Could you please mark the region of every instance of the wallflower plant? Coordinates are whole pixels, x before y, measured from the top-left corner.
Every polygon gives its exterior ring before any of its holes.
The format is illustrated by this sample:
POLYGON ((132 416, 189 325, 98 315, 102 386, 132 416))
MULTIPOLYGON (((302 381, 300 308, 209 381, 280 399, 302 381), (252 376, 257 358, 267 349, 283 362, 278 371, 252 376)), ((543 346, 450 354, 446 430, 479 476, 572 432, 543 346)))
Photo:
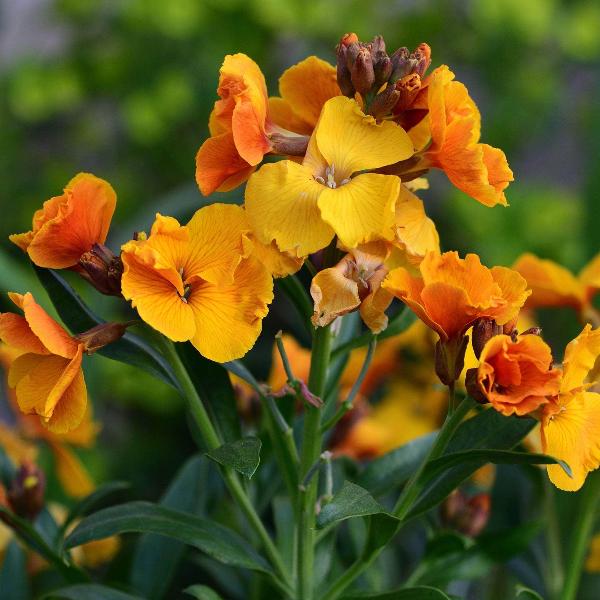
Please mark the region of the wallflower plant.
MULTIPOLYGON (((184 225, 170 215, 157 214, 149 232, 137 232, 117 250, 106 245, 117 196, 109 183, 87 172, 77 175, 34 214, 30 231, 9 236, 33 264, 62 324, 27 289, 9 293, 15 311, 0 313, 0 340, 12 421, 0 424, 0 443, 7 458, 0 487, 0 515, 8 530, 56 571, 47 594, 68 598, 166 598, 186 545, 203 554, 186 569, 195 579, 185 593, 197 598, 219 598, 238 585, 237 597, 335 600, 343 598, 447 598, 462 593, 431 557, 444 556, 445 545, 418 558, 404 529, 409 520, 424 547, 424 522, 433 546, 444 528, 453 530, 452 544, 489 566, 493 556, 485 528, 496 500, 491 487, 507 483, 490 465, 526 465, 531 479, 543 492, 551 519, 555 490, 584 491, 564 576, 540 579, 546 597, 574 600, 600 488, 595 470, 600 464, 600 396, 597 390, 600 331, 592 297, 599 288, 596 260, 576 278, 560 267, 527 254, 512 267, 484 265, 478 255, 446 251, 419 191, 427 188, 430 169, 441 169, 455 186, 486 207, 508 206, 505 191, 514 177, 503 151, 481 142, 481 117, 474 99, 445 64, 432 69, 432 49, 425 43, 389 53, 380 35, 366 44, 351 32, 339 40, 335 66, 312 55, 282 73, 277 96, 270 96, 261 68, 243 53, 228 55, 223 62, 208 136, 197 151, 195 179, 203 196, 245 185, 242 205, 205 201, 184 225), (201 513, 167 494, 164 504, 133 501, 97 509, 114 487, 97 488, 70 446, 92 444, 101 424, 94 422, 83 369, 96 354, 131 364, 166 382, 186 402, 191 434, 200 449, 169 487, 208 498, 201 513), (523 307, 575 306, 585 327, 567 347, 560 365, 538 328, 518 329, 523 307), (57 474, 67 494, 84 499, 65 516, 51 516, 35 441, 47 443, 55 456, 57 474), (110 587, 116 573, 92 570, 119 551, 119 534, 150 533, 138 540, 129 583, 110 587), (71 270, 101 293, 114 296, 123 319, 105 323, 72 291, 71 270), (296 315, 304 340, 262 328, 272 306, 296 315), (263 368, 244 358, 260 340, 274 351, 271 369, 263 368), (401 573, 385 570, 398 551, 406 560, 401 573), (209 484, 207 472, 220 477, 225 486, 209 484), (96 552, 86 564, 78 548, 96 552), (51 537, 43 531, 49 521, 55 525, 51 537), (215 562, 229 565, 221 576, 215 562), (540 445, 537 453, 521 443, 540 445)), ((547 532, 548 553, 556 551, 555 531, 547 532)))

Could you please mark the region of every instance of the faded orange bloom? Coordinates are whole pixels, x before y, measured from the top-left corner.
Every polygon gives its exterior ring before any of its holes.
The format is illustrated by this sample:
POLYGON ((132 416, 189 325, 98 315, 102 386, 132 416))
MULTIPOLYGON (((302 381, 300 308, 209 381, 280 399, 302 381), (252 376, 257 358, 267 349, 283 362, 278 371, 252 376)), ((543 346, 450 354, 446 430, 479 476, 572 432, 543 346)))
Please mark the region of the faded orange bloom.
POLYGON ((534 411, 549 401, 549 397, 554 396, 558 393, 562 372, 558 369, 552 368, 552 356, 550 347, 537 335, 521 335, 515 341, 508 335, 496 335, 487 342, 480 356, 480 363, 477 369, 475 382, 479 393, 484 395, 497 411, 507 416, 514 414, 521 416, 534 411))
POLYGON ((434 70, 427 79, 427 102, 431 144, 424 153, 420 166, 425 168, 432 167, 442 169, 455 186, 483 204, 489 206, 500 204, 506 206, 507 202, 504 191, 513 179, 513 174, 502 151, 486 144, 479 143, 481 128, 480 114, 466 87, 461 83, 454 80, 454 75, 447 66, 443 65, 434 70))
POLYGON ((197 211, 188 224, 182 227, 176 219, 158 214, 148 239, 127 242, 122 249, 124 272, 122 280, 122 293, 138 311, 142 319, 173 341, 190 341, 202 355, 212 360, 224 362, 241 357, 252 347, 261 330, 262 322, 273 296, 273 283, 269 272, 253 254, 249 254, 246 218, 242 208, 234 205, 214 204, 197 211))
POLYGON ((10 299, 23 311, 24 316, 12 313, 0 313, 0 338, 9 346, 19 351, 20 355, 11 364, 8 377, 9 386, 14 388, 19 408, 23 413, 39 415, 42 424, 53 433, 64 433, 78 427, 85 415, 87 403, 87 393, 81 365, 85 345, 72 336, 43 310, 30 293, 24 295, 9 293, 10 299))
POLYGON ((67 184, 62 195, 50 199, 44 203, 43 207, 34 213, 32 230, 26 233, 10 235, 9 239, 27 253, 32 261, 40 267, 58 269, 76 266, 81 256, 92 249, 93 244, 103 244, 106 239, 116 204, 116 195, 109 183, 88 173, 79 173, 67 184))
POLYGON ((430 251, 419 265, 420 277, 412 275, 406 268, 400 267, 391 271, 383 282, 382 286, 404 302, 430 327, 438 333, 442 341, 461 337, 476 319, 483 317, 494 319, 500 326, 515 319, 529 294, 526 282, 521 275, 511 269, 497 266, 490 269, 481 264, 479 257, 474 254, 469 254, 462 260, 456 252, 447 252, 440 255, 430 251))
POLYGON ((322 270, 313 278, 310 290, 314 303, 313 324, 317 327, 326 326, 338 317, 358 309, 364 322, 375 334, 386 328, 388 319, 385 313, 393 298, 391 293, 381 288, 381 284, 388 271, 384 264, 389 252, 385 242, 371 242, 350 250, 336 266, 322 270))
POLYGON ((600 288, 600 253, 584 267, 577 277, 562 266, 552 261, 539 258, 531 253, 524 253, 515 263, 513 267, 527 280, 529 286, 532 290, 532 294, 527 301, 527 308, 570 306, 583 315, 590 308, 592 300, 600 288))

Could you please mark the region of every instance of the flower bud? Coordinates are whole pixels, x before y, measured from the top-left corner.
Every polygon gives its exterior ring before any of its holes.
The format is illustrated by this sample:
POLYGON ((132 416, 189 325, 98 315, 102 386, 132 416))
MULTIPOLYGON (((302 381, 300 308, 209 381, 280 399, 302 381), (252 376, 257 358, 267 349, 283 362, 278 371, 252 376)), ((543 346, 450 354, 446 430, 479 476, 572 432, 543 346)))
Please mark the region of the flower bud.
POLYGON ((416 49, 413 54, 417 62, 416 66, 414 68, 414 72, 422 78, 424 74, 430 66, 431 62, 431 49, 429 45, 425 43, 421 43, 416 49))
POLYGON ((399 98, 394 108, 394 112, 397 113, 406 110, 410 107, 421 88, 421 79, 418 74, 413 73, 405 76, 396 82, 395 87, 399 94, 399 98))
POLYGON ((479 385, 478 378, 478 368, 472 368, 467 370, 465 377, 465 387, 468 394, 471 398, 480 404, 487 404, 490 402, 479 385))
POLYGON ((370 104, 368 113, 378 119, 382 118, 391 112, 392 108, 396 105, 400 97, 400 94, 393 85, 388 85, 383 91, 376 96, 371 104, 370 104))
POLYGON ((464 366, 464 358, 469 339, 467 335, 458 338, 445 341, 440 340, 436 343, 435 350, 435 371, 437 376, 444 385, 451 385, 459 378, 464 366))
POLYGON ((337 51, 337 82, 343 95, 353 98, 355 93, 354 87, 351 80, 350 68, 352 63, 349 62, 348 51, 348 47, 353 44, 356 48, 356 52, 358 52, 358 37, 353 33, 346 33, 341 39, 336 49, 337 51))
POLYGON ((44 506, 44 501, 46 482, 44 473, 35 465, 31 463, 24 463, 18 470, 7 494, 8 503, 15 514, 26 519, 32 520, 37 516, 44 506))
POLYGON ((85 352, 90 355, 99 349, 107 345, 120 339, 126 331, 127 327, 134 322, 126 323, 104 323, 94 327, 87 331, 74 336, 79 342, 83 343, 85 352))
POLYGON ((454 490, 443 503, 441 507, 441 519, 445 526, 453 529, 463 534, 472 537, 477 537, 485 527, 488 521, 490 512, 490 499, 489 494, 483 493, 475 495, 469 498, 464 493, 459 490, 454 490))
POLYGON ((100 292, 107 295, 121 296, 121 279, 123 272, 123 265, 120 257, 115 255, 105 246, 101 244, 94 244, 91 250, 85 253, 80 257, 77 270, 80 274, 83 277, 100 292))
POLYGON ((274 154, 293 156, 305 156, 309 141, 309 136, 292 134, 292 135, 275 132, 269 136, 272 146, 274 154))
POLYGON ((364 96, 370 92, 375 82, 375 75, 373 67, 372 57, 370 52, 366 47, 361 47, 358 52, 351 69, 351 80, 353 85, 357 92, 364 96))
POLYGON ((485 318, 481 318, 474 323, 472 331, 472 344, 475 355, 478 360, 485 345, 492 337, 503 333, 503 328, 497 325, 493 319, 485 318))

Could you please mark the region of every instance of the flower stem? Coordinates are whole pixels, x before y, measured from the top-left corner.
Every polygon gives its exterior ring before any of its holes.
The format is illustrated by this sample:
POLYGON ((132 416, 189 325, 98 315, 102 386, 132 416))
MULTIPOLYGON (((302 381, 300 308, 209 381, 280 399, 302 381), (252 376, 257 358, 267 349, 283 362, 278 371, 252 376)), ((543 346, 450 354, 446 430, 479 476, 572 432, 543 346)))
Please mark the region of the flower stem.
POLYGON ((574 526, 571 533, 570 547, 567 555, 569 559, 567 564, 565 578, 561 596, 561 600, 575 600, 576 598, 586 553, 588 549, 593 530, 600 492, 600 473, 594 473, 589 476, 582 493, 579 508, 576 514, 574 526))
MULTIPOLYGON (((315 509, 318 487, 318 477, 314 476, 306 487, 299 495, 297 550, 298 567, 297 596, 298 600, 313 600, 313 580, 315 509)), ((314 334, 310 373, 308 385, 310 391, 317 396, 322 396, 325 389, 328 368, 330 359, 331 339, 330 328, 328 327, 317 328, 314 334)), ((299 481, 304 480, 312 465, 318 460, 321 453, 322 437, 320 433, 320 424, 321 412, 319 408, 306 403, 305 408, 303 443, 301 457, 299 481)))
MULTIPOLYGON (((236 501, 252 528, 258 536, 277 574, 275 582, 289 594, 289 575, 280 555, 246 493, 237 475, 230 467, 220 466, 222 476, 230 492, 236 501)), ((185 399, 207 447, 211 450, 223 445, 211 421, 204 405, 186 369, 181 361, 174 344, 165 338, 163 348, 179 382, 185 399)))
POLYGON ((560 535, 560 529, 557 515, 554 488, 548 478, 544 476, 544 511, 546 519, 547 527, 545 534, 547 553, 548 559, 546 567, 546 585, 550 600, 559 600, 564 580, 563 562, 560 535))

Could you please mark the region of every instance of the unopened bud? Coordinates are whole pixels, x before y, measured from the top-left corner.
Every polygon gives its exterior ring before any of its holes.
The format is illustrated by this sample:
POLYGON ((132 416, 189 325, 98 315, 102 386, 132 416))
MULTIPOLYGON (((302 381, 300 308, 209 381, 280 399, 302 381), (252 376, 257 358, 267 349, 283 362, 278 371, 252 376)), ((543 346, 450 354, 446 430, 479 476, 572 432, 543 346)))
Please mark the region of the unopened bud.
POLYGON ((418 74, 422 78, 425 73, 429 67, 431 63, 431 49, 429 45, 425 43, 421 43, 416 49, 413 54, 417 62, 416 66, 414 68, 414 72, 418 74))
POLYGON ((490 402, 487 397, 479 385, 478 378, 478 368, 471 368, 473 369, 468 369, 465 375, 465 387, 468 394, 471 398, 481 404, 486 404, 490 402))
POLYGON ((475 356, 479 359, 485 345, 491 338, 504 332, 503 331, 502 327, 497 325, 493 319, 487 318, 480 318, 474 323, 472 331, 472 344, 475 356))
POLYGON ((375 36, 370 44, 370 48, 373 55, 380 54, 386 54, 386 47, 384 37, 380 35, 375 36))
POLYGON ((44 501, 46 482, 45 475, 36 465, 29 463, 25 463, 18 470, 7 495, 8 502, 14 513, 21 517, 32 520, 37 516, 44 506, 44 501))
POLYGON ((91 250, 83 254, 80 258, 78 272, 92 285, 103 294, 108 295, 121 296, 121 279, 123 272, 123 265, 120 257, 115 255, 105 246, 101 244, 94 244, 91 250))
POLYGON ((378 90, 383 84, 387 82, 392 72, 392 63, 387 54, 383 53, 384 54, 374 54, 374 60, 373 65, 375 76, 375 85, 378 90))
POLYGON ((464 366, 464 358, 469 339, 467 335, 457 338, 448 340, 443 343, 441 339, 436 343, 435 350, 435 371, 437 376, 444 385, 451 385, 459 378, 464 366))
POLYGON ((394 110, 395 113, 401 112, 410 108, 414 100, 421 89, 421 79, 419 75, 414 73, 405 76, 396 82, 395 87, 399 94, 399 98, 394 110))
POLYGON ((357 92, 364 96, 370 92, 375 82, 375 74, 373 68, 372 56, 370 52, 366 47, 360 48, 351 68, 351 80, 353 85, 357 92))
POLYGON ((532 327, 522 332, 520 335, 532 335, 541 336, 542 331, 542 327, 532 327))
POLYGON ((305 156, 309 141, 309 136, 301 135, 287 135, 277 132, 269 135, 274 154, 293 156, 305 156))
POLYGON ((408 48, 404 47, 398 49, 391 55, 392 69, 392 73, 390 79, 391 82, 395 82, 410 73, 412 69, 408 62, 410 55, 408 48))
POLYGON ((336 49, 337 51, 337 82, 343 95, 353 98, 355 93, 354 87, 352 83, 350 70, 353 63, 349 59, 348 54, 348 47, 353 44, 356 48, 356 52, 358 52, 358 37, 353 33, 346 33, 341 39, 336 49))
POLYGON ((125 334, 127 327, 133 324, 133 321, 126 323, 104 323, 96 326, 85 332, 76 335, 74 338, 84 345, 84 351, 89 355, 103 347, 120 339, 125 334))
POLYGON ((488 521, 490 512, 490 499, 489 494, 483 493, 475 495, 469 498, 464 493, 459 490, 454 490, 443 503, 441 507, 441 519, 444 525, 458 531, 463 534, 472 537, 477 537, 485 527, 488 521))

